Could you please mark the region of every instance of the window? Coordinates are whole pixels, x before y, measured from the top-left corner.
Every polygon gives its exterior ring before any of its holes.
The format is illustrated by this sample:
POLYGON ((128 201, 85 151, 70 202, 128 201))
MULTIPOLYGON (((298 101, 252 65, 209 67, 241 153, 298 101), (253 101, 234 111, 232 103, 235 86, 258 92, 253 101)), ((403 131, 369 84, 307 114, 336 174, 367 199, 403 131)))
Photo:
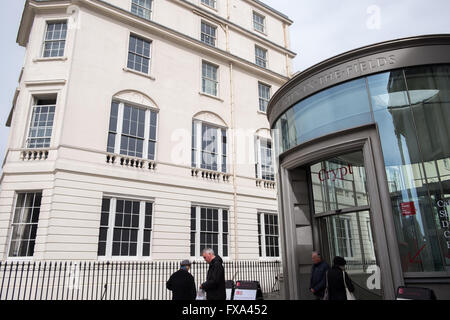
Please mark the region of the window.
POLYGON ((131 12, 136 15, 149 20, 151 19, 152 7, 152 0, 132 0, 131 12))
POLYGON ((263 33, 265 32, 265 17, 255 12, 253 12, 253 25, 255 30, 260 32, 263 33))
POLYGON ((260 257, 280 257, 279 246, 279 233, 278 218, 277 214, 269 213, 258 213, 257 217, 258 229, 258 241, 259 253, 260 257))
POLYGON ((226 209, 200 206, 191 206, 191 257, 199 257, 203 249, 208 248, 212 248, 216 254, 224 257, 228 257, 228 238, 229 234, 228 223, 228 210, 226 209))
POLYGON ((256 173, 256 178, 273 181, 275 180, 274 174, 274 170, 272 160, 272 145, 271 140, 258 137, 256 139, 256 155, 255 153, 256 161, 255 167, 256 173))
POLYGON ((36 192, 34 193, 30 192, 28 193, 18 193, 15 207, 13 223, 12 224, 12 233, 9 252, 9 257, 33 257, 35 244, 38 225, 42 196, 42 192, 36 192))
POLYGON ((349 218, 347 218, 336 216, 333 220, 334 233, 336 236, 335 238, 337 255, 344 257, 349 258, 353 257, 352 237, 351 228, 351 222, 349 218))
POLYGON ((50 147, 53 126, 55 111, 56 99, 50 100, 37 99, 35 102, 35 105, 32 110, 32 114, 28 136, 26 143, 26 148, 46 148, 50 147))
POLYGON ((198 167, 209 170, 227 172, 227 134, 225 129, 213 126, 194 119, 192 128, 193 132, 192 139, 192 167, 198 167))
POLYGON ((61 21, 59 22, 47 22, 47 28, 45 36, 44 44, 43 49, 43 57, 60 57, 64 56, 64 51, 67 33, 67 21, 61 21))
POLYGON ((127 68, 135 70, 147 74, 149 73, 150 57, 150 48, 151 42, 143 39, 134 35, 130 35, 129 46, 128 61, 127 68))
POLYGON ((212 8, 216 8, 216 0, 201 0, 201 3, 212 8))
POLYGON ((203 61, 202 66, 202 92, 213 96, 218 96, 218 67, 209 63, 203 61))
POLYGON ((108 137, 107 152, 125 155, 133 157, 144 158, 151 160, 155 160, 156 146, 157 112, 149 109, 140 108, 123 102, 113 101, 111 105, 111 110, 108 137))
POLYGON ((264 49, 257 46, 255 46, 255 62, 257 65, 262 67, 265 68, 267 67, 267 50, 264 49))
POLYGON ((98 256, 113 257, 146 257, 150 256, 150 250, 152 227, 153 203, 145 201, 104 197, 102 201, 98 248, 98 256))
POLYGON ((211 46, 216 46, 216 32, 217 28, 207 23, 202 21, 201 24, 201 41, 211 46))
POLYGON ((259 110, 263 112, 265 112, 267 111, 267 107, 270 99, 270 91, 271 87, 262 83, 259 82, 258 84, 259 102, 259 110))

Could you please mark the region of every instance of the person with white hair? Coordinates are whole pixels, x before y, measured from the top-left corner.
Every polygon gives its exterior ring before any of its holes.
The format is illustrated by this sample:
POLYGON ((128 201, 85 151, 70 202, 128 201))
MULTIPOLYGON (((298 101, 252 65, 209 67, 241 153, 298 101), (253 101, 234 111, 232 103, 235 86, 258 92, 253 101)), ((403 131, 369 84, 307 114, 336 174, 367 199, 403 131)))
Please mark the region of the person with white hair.
POLYGON ((202 255, 204 259, 209 265, 206 281, 201 284, 200 288, 206 292, 206 296, 207 300, 226 300, 225 275, 223 264, 223 261, 220 256, 216 256, 213 249, 209 248, 202 249, 202 255))
POLYGON ((312 251, 312 259, 313 265, 311 270, 310 289, 311 292, 314 296, 316 300, 321 300, 324 296, 326 285, 326 274, 330 266, 324 261, 323 261, 320 253, 316 251, 312 251))

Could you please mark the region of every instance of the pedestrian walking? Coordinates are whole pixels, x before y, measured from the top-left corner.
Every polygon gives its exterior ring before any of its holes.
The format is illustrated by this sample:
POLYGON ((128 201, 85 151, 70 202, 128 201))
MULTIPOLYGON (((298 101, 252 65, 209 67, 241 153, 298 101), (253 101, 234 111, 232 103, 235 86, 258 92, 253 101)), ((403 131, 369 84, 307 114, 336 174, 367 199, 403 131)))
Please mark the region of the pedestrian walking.
POLYGON ((326 286, 326 273, 329 269, 327 262, 323 261, 320 253, 315 251, 312 254, 312 260, 313 264, 311 272, 310 286, 310 290, 314 296, 316 300, 320 300, 323 298, 326 286))
POLYGON ((223 261, 220 256, 216 256, 213 249, 207 248, 202 251, 202 255, 204 259, 209 265, 206 281, 201 284, 200 288, 206 292, 206 300, 226 300, 225 278, 225 274, 223 266, 223 261))
POLYGON ((354 300, 353 291, 354 293, 354 287, 352 282, 349 276, 344 270, 346 263, 345 259, 337 255, 333 260, 333 264, 332 268, 328 272, 327 276, 328 286, 328 300, 354 300))
POLYGON ((171 275, 169 279, 166 284, 168 290, 172 291, 173 295, 173 300, 195 300, 197 294, 196 289, 194 278, 189 271, 190 271, 191 264, 189 260, 183 260, 180 265, 180 269, 171 275))

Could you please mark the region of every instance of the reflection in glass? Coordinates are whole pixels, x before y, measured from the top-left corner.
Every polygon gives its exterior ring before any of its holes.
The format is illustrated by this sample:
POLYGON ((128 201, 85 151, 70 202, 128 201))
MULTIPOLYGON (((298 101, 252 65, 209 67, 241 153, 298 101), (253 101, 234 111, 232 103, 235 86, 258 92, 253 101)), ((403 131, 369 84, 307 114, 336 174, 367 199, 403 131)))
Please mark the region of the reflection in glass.
POLYGON ((449 116, 448 94, 450 86, 448 74, 445 67, 424 67, 407 69, 404 76, 402 69, 369 77, 368 81, 374 113, 374 117, 378 127, 382 145, 390 194, 401 258, 403 272, 444 271, 445 258, 448 266, 448 250, 443 231, 439 234, 439 211, 435 204, 441 199, 445 198, 449 188, 445 186, 445 181, 448 177, 448 171, 439 169, 449 154, 448 130, 449 116))
POLYGON ((281 130, 281 136, 283 140, 280 145, 283 152, 301 143, 327 134, 365 124, 373 122, 372 120, 366 87, 365 79, 358 79, 341 84, 318 93, 302 101, 295 105, 290 109, 277 121, 275 129, 281 130))
POLYGON ((377 266, 377 262, 374 249, 371 226, 371 220, 369 211, 360 211, 346 214, 341 214, 329 216, 320 219, 320 223, 325 255, 326 259, 331 262, 335 256, 339 256, 344 257, 347 263, 346 270, 355 285, 355 294, 358 299, 380 299, 382 295, 380 288, 374 288, 368 285, 368 279, 373 272, 368 271, 368 269, 377 266))
POLYGON ((357 152, 343 155, 317 163, 311 166, 311 175, 315 212, 317 214, 345 208, 367 206, 368 204, 368 196, 366 188, 366 179, 364 165, 363 152, 357 152))

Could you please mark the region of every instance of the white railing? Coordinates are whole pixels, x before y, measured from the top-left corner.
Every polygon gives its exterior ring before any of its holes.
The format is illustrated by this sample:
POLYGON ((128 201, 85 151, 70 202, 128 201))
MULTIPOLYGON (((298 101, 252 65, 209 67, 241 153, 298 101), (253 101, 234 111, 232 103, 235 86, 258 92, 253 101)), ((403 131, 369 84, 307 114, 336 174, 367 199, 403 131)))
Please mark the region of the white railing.
POLYGON ((45 160, 48 158, 49 154, 49 149, 27 149, 29 150, 25 150, 21 151, 21 160, 25 161, 40 160, 45 160))
POLYGON ((112 154, 106 154, 106 163, 119 166, 131 168, 145 169, 152 170, 152 171, 156 169, 156 161, 139 158, 130 157, 122 155, 112 154))
POLYGON ((232 174, 215 171, 199 168, 191 168, 191 173, 192 177, 201 178, 205 180, 209 180, 221 182, 230 182, 231 180, 231 175, 232 174))
POLYGON ((256 186, 259 187, 269 189, 274 189, 276 188, 276 184, 275 181, 260 179, 256 179, 256 186))

